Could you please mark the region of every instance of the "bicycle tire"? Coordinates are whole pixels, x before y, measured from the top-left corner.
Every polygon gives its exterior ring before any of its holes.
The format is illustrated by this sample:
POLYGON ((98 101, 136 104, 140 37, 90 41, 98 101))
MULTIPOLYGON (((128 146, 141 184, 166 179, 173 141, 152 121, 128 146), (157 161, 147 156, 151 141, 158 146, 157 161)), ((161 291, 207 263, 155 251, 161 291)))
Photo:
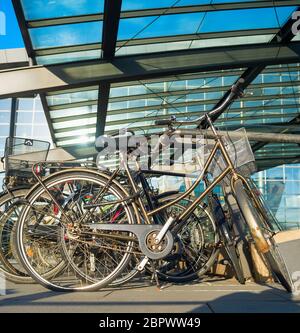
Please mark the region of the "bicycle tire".
MULTIPOLYGON (((193 281, 198 279, 208 272, 208 271, 212 266, 215 262, 218 256, 219 252, 218 245, 217 247, 219 241, 219 237, 214 219, 208 208, 203 208, 201 205, 197 208, 202 210, 200 211, 203 212, 211 225, 214 232, 213 239, 214 244, 214 248, 207 261, 199 268, 195 271, 190 269, 180 274, 176 275, 164 273, 158 270, 157 273, 160 280, 169 282, 178 283, 185 283, 193 281)), ((193 213, 192 216, 195 221, 199 221, 202 219, 197 217, 196 213, 193 213)), ((183 210, 186 208, 178 203, 177 207, 183 210)), ((186 224, 190 223, 187 220, 186 224)), ((201 228, 201 223, 199 222, 200 226, 201 228)))
MULTIPOLYGON (((21 210, 25 203, 21 200, 13 203, 5 212, 5 216, 1 221, 2 227, 0 231, 0 235, 2 236, 2 231, 6 224, 9 226, 8 232, 10 232, 10 240, 11 254, 13 258, 16 262, 16 267, 3 257, 3 253, 4 252, 0 251, 1 256, 1 260, 5 263, 5 267, 7 268, 7 272, 4 274, 7 279, 12 282, 22 284, 31 284, 36 283, 27 273, 20 262, 14 242, 14 234, 16 231, 18 221, 14 221, 12 225, 11 214, 15 212, 17 206, 21 205, 21 210)), ((53 275, 57 274, 64 268, 63 263, 60 263, 46 274, 46 277, 50 278, 53 275)), ((43 256, 43 259, 46 263, 47 259, 47 254, 40 254, 40 256, 43 256)))
POLYGON ((237 202, 239 207, 246 222, 248 226, 255 245, 258 251, 264 256, 270 267, 273 273, 277 278, 284 288, 289 292, 293 292, 294 288, 293 286, 293 282, 285 263, 283 257, 282 257, 276 244, 272 237, 273 236, 266 238, 262 229, 265 223, 263 219, 261 214, 259 214, 252 198, 245 188, 242 180, 239 179, 234 182, 234 190, 237 202))
POLYGON ((220 202, 218 198, 214 193, 209 198, 209 205, 212 211, 212 213, 217 224, 220 237, 221 242, 222 241, 226 255, 230 261, 230 265, 234 271, 235 276, 239 283, 244 284, 246 282, 240 261, 239 257, 237 253, 236 246, 235 242, 232 236, 232 232, 230 230, 222 207, 220 202))
MULTIPOLYGON (((34 280, 31 277, 24 273, 19 274, 16 270, 11 267, 10 263, 8 263, 4 252, 3 245, 2 231, 7 218, 7 211, 15 201, 24 197, 27 193, 29 189, 19 189, 11 190, 10 193, 8 192, 3 193, 0 197, 0 207, 4 207, 8 205, 8 209, 2 208, 2 215, 0 221, 0 260, 2 265, 0 265, 0 271, 6 279, 12 282, 20 284, 33 284, 34 280)), ((9 242, 9 246, 13 246, 13 242, 9 242)), ((12 248, 11 250, 12 254, 14 251, 12 248)))

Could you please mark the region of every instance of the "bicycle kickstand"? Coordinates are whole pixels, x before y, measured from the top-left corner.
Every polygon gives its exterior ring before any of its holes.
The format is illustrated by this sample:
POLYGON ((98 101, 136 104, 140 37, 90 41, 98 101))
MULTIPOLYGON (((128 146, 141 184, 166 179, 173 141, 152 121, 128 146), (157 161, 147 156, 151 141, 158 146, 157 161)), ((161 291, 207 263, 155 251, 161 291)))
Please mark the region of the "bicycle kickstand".
POLYGON ((157 287, 160 291, 164 289, 164 287, 159 280, 158 273, 158 269, 157 271, 156 266, 154 262, 151 262, 151 266, 153 271, 150 282, 153 283, 155 282, 157 287))

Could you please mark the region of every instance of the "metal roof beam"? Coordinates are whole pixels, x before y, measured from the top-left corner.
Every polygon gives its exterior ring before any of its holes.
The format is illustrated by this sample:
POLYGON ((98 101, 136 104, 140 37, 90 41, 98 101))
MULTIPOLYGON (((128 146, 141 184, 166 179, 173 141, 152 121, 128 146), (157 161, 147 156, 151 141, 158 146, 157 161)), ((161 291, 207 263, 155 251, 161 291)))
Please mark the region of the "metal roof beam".
POLYGON ((284 63, 293 63, 299 61, 300 49, 300 42, 290 42, 292 43, 275 45, 264 45, 258 44, 252 45, 217 47, 218 48, 185 50, 134 56, 129 56, 116 58, 110 62, 103 60, 93 60, 82 62, 43 66, 36 66, 4 71, 0 71, 0 81, 7 83, 0 86, 0 98, 12 97, 34 93, 38 93, 70 88, 77 88, 106 82, 110 83, 157 78, 165 76, 199 72, 204 71, 214 71, 224 69, 238 68, 248 65, 262 64, 267 65, 272 65, 284 63))
MULTIPOLYGON (((157 83, 178 81, 185 80, 190 80, 205 79, 221 77, 236 76, 240 76, 244 72, 243 69, 233 69, 231 70, 212 72, 214 71, 208 72, 196 73, 171 76, 146 80, 132 81, 116 83, 112 84, 111 88, 127 87, 132 86, 141 85, 141 81, 144 84, 153 84, 157 83)), ((73 93, 84 91, 98 90, 98 86, 88 86, 79 88, 48 92, 47 95, 50 96, 73 93)), ((266 68, 263 73, 266 74, 274 73, 275 74, 279 74, 283 72, 287 72, 287 69, 284 67, 279 67, 277 68, 266 68)), ((300 66, 294 64, 290 64, 289 68, 291 72, 296 71, 300 71, 300 66)))
MULTIPOLYGON (((103 60, 106 61, 110 61, 114 58, 116 47, 119 25, 122 4, 122 0, 105 0, 104 7, 104 11, 103 34, 102 38, 103 60)), ((106 119, 109 102, 110 90, 111 86, 109 82, 100 82, 99 86, 98 103, 97 113, 96 132, 96 137, 97 137, 103 134, 105 129, 106 119)))

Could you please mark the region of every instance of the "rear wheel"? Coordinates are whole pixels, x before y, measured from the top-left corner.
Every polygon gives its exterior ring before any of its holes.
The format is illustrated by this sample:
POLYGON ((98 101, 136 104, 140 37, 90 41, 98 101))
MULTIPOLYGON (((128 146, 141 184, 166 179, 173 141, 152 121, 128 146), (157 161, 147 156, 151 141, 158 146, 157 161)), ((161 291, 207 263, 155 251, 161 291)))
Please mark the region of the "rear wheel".
POLYGON ((293 283, 285 262, 273 237, 275 233, 270 228, 268 224, 263 218, 264 214, 260 212, 259 207, 256 206, 255 201, 251 193, 240 179, 234 182, 234 190, 237 202, 244 218, 248 226, 256 247, 259 252, 265 257, 272 271, 285 289, 289 292, 293 292, 293 283))

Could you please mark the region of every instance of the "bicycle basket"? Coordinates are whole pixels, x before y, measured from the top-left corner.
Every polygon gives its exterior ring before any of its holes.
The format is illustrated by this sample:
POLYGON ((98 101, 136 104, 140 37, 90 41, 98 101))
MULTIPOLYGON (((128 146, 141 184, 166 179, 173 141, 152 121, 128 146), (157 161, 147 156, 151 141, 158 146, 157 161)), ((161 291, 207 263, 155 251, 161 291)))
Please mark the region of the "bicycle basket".
POLYGON ((7 176, 23 176, 31 175, 31 167, 37 162, 42 161, 46 161, 47 157, 50 147, 50 143, 46 141, 35 140, 31 139, 12 137, 6 138, 5 151, 5 170, 7 176))
MULTIPOLYGON (((230 133, 222 138, 225 145, 225 147, 234 166, 240 172, 248 175, 253 173, 256 171, 255 162, 255 158, 250 144, 247 135, 245 128, 241 128, 233 132, 241 134, 238 136, 234 135, 230 135, 230 133)), ((214 177, 218 176, 227 166, 227 165, 221 152, 218 151, 210 166, 209 171, 214 177)))

